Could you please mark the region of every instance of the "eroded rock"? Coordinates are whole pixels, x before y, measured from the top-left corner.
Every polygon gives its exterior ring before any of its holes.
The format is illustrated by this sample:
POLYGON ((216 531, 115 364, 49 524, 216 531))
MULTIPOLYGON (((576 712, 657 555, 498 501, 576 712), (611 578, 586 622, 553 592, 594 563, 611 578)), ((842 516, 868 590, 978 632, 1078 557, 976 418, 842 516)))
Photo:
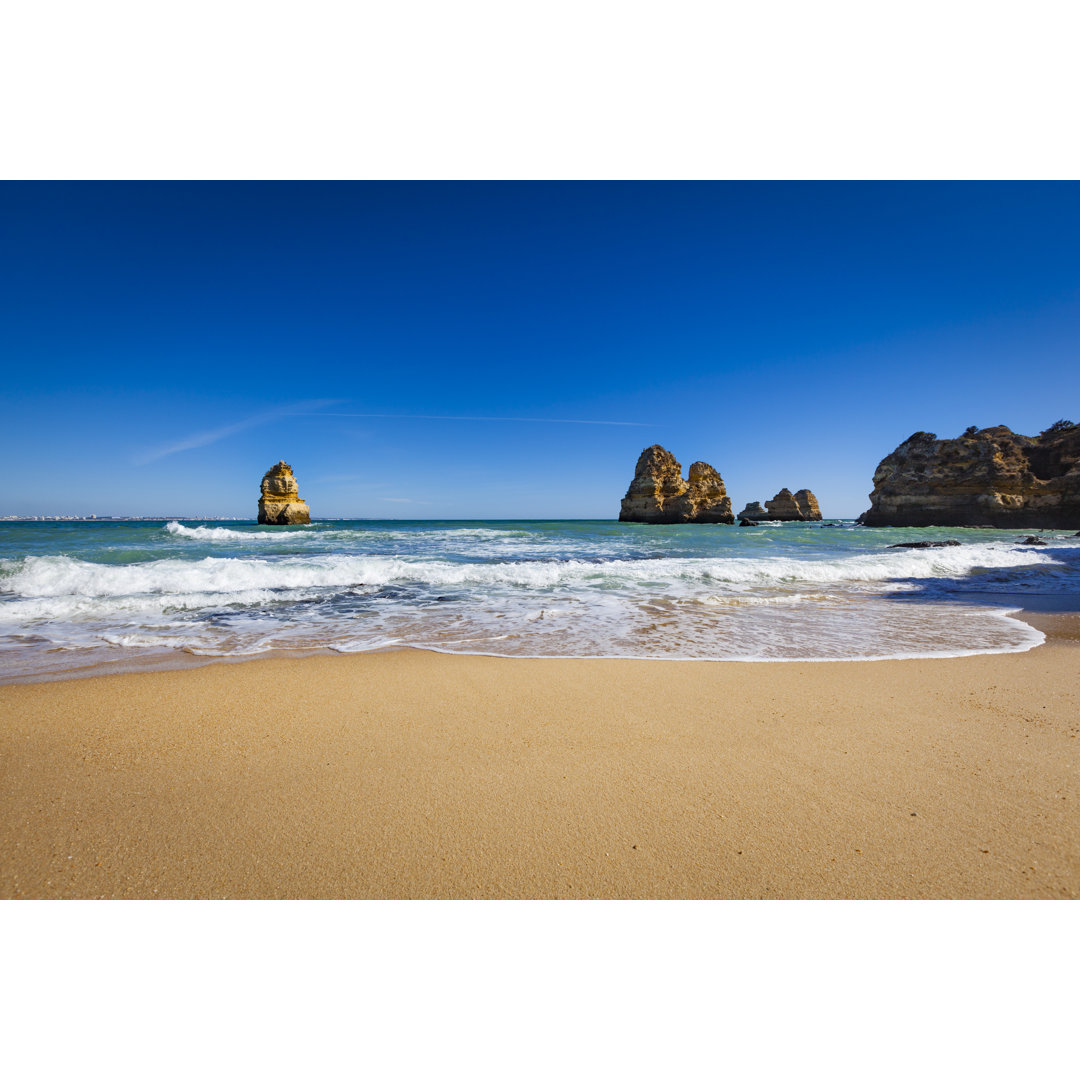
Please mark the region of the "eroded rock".
POLYGON ((1020 436, 1004 426, 966 430, 959 438, 940 440, 931 433, 916 432, 880 463, 874 475, 871 507, 859 520, 869 526, 958 526, 1059 529, 1080 526, 1080 425, 1061 420, 1036 437, 1020 436))
POLYGON ((772 499, 765 502, 768 520, 781 521, 819 521, 823 518, 816 498, 809 489, 801 489, 793 495, 789 489, 784 488, 772 499))
POLYGON ((809 489, 801 489, 794 494, 794 499, 803 516, 801 520, 816 521, 823 520, 817 499, 809 489))
POLYGON ((742 511, 737 516, 740 522, 749 521, 757 521, 768 517, 768 512, 762 504, 756 500, 752 502, 748 502, 742 511))
POLYGON ((261 495, 258 505, 258 523, 269 525, 287 525, 310 524, 309 508, 305 501, 299 498, 298 485, 290 466, 283 461, 279 461, 263 477, 261 483, 261 495))
POLYGON ((654 445, 643 450, 638 460, 634 477, 621 505, 619 521, 658 524, 689 523, 711 523, 732 524, 734 520, 731 504, 721 477, 712 466, 700 461, 691 465, 688 480, 682 478, 680 464, 670 452, 660 445, 654 445))

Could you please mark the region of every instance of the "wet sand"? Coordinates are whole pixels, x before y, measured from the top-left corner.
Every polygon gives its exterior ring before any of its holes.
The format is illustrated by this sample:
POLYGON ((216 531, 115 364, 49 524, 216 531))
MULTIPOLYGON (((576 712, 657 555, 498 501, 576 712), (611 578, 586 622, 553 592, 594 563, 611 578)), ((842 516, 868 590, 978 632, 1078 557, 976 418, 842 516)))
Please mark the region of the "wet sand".
POLYGON ((766 664, 612 660, 516 660, 413 652, 283 659, 0 687, 0 893, 3 897, 264 898, 1062 898, 1080 895, 1080 615, 1043 613, 1028 618, 1052 639, 1029 653, 932 660, 766 664))

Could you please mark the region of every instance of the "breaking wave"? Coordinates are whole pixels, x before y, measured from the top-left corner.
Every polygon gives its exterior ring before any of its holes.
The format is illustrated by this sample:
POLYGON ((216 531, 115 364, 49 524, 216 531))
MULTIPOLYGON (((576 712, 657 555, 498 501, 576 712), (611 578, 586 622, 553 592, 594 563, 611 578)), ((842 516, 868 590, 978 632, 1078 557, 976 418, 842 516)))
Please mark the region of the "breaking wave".
POLYGON ((275 527, 273 531, 260 531, 254 528, 249 531, 241 531, 223 527, 201 526, 191 527, 182 525, 177 521, 170 521, 164 527, 164 531, 170 536, 179 538, 203 541, 268 541, 295 540, 298 534, 275 527))
POLYGON ((686 558, 627 560, 528 560, 486 563, 461 563, 387 556, 323 555, 286 557, 281 559, 208 557, 196 561, 169 559, 122 565, 101 564, 62 556, 29 556, 18 566, 0 565, 0 591, 26 597, 75 596, 96 597, 198 593, 217 594, 408 583, 438 586, 510 586, 549 589, 561 586, 709 585, 756 586, 842 583, 867 584, 919 578, 960 579, 974 571, 1002 569, 1062 568, 1059 560, 1041 551, 990 544, 975 544, 959 548, 895 551, 813 561, 782 557, 694 559, 686 558))
POLYGON ((0 560, 0 649, 10 670, 24 664, 71 665, 81 650, 172 650, 212 656, 251 655, 273 649, 329 649, 348 652, 403 646, 510 656, 609 656, 710 659, 797 660, 959 655, 1027 649, 1043 640, 1040 632, 1006 615, 1021 593, 1080 592, 1080 542, 1060 537, 1043 546, 1018 546, 1010 536, 965 535, 958 547, 892 549, 890 530, 773 528, 767 530, 683 529, 644 530, 612 523, 324 523, 296 531, 170 523, 121 531, 104 528, 80 548, 24 552, 0 560))

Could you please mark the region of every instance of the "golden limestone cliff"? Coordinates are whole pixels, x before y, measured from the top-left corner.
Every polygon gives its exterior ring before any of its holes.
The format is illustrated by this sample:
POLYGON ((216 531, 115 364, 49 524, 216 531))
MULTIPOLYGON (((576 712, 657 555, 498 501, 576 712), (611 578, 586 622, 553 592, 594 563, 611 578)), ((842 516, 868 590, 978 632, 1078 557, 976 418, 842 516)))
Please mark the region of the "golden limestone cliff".
POLYGON ((654 445, 645 449, 638 459, 634 478, 621 505, 619 521, 658 524, 697 523, 734 524, 732 506, 721 477, 713 467, 701 461, 691 465, 688 480, 683 480, 680 464, 671 453, 661 446, 654 445))
POLYGON ((305 501, 299 498, 298 485, 290 466, 283 461, 279 461, 263 477, 261 483, 261 495, 258 505, 258 523, 268 525, 287 525, 310 524, 309 508, 305 501))
POLYGON ((766 520, 781 521, 821 521, 822 516, 816 497, 809 489, 801 489, 793 495, 789 489, 784 488, 772 499, 765 502, 767 510, 766 520))
POLYGON ((822 514, 816 496, 808 489, 801 489, 794 494, 795 501, 802 514, 802 520, 815 521, 822 521, 822 514))
POLYGON ((859 520, 870 526, 967 526, 1017 528, 1080 528, 1080 425, 1061 420, 1036 437, 1019 436, 1003 425, 979 430, 971 426, 959 438, 939 440, 932 434, 918 431, 880 462, 874 475, 870 509, 859 520))

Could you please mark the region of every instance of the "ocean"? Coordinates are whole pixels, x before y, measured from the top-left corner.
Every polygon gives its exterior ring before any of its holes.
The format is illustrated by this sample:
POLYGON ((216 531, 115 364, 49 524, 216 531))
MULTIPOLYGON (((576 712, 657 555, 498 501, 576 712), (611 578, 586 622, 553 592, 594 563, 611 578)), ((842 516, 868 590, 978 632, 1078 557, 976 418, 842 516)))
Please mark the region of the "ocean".
POLYGON ((750 661, 839 660, 947 656, 1024 651, 1042 643, 1043 634, 1008 614, 1030 600, 1080 596, 1080 539, 1046 531, 1045 546, 1020 545, 1025 532, 961 529, 869 529, 846 522, 764 524, 755 528, 704 525, 652 526, 603 521, 359 521, 276 528, 244 522, 0 522, 0 678, 8 681, 266 654, 274 650, 360 652, 410 647, 447 652, 525 657, 610 657, 750 661), (895 543, 952 539, 960 546, 893 550, 895 543))

